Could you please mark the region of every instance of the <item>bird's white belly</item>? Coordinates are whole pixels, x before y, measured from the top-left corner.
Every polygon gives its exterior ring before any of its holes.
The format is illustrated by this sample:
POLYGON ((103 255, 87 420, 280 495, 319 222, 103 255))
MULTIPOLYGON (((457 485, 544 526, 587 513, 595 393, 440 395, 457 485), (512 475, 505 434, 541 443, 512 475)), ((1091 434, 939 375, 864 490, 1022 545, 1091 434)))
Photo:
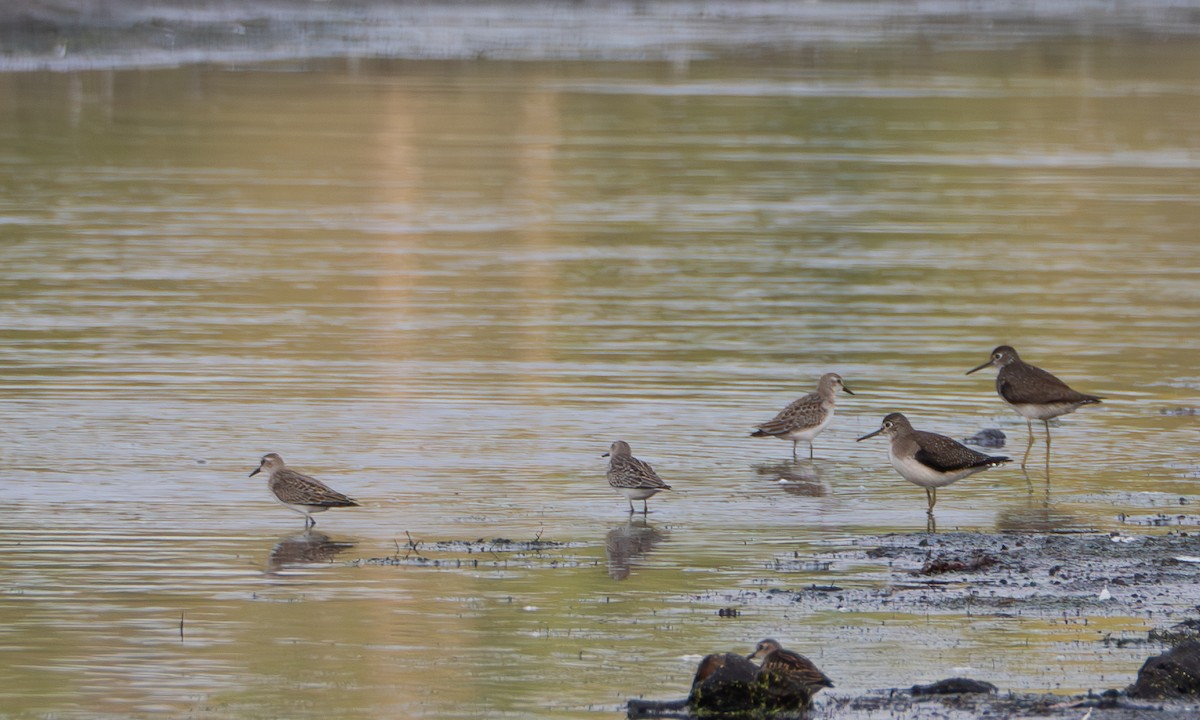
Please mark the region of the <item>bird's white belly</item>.
POLYGON ((965 469, 948 473, 939 472, 920 463, 913 457, 897 457, 889 450, 889 459, 898 473, 908 481, 922 487, 929 488, 943 487, 963 478, 985 469, 986 466, 965 469))
POLYGON ((663 488, 631 488, 619 487, 615 489, 629 500, 645 500, 660 492, 663 488))
POLYGON ((796 441, 811 441, 831 423, 834 416, 834 409, 830 408, 821 422, 816 425, 804 428, 800 428, 779 436, 781 438, 796 441))
POLYGON ((307 505, 301 505, 284 502, 280 500, 279 502, 290 510, 306 516, 315 513, 323 512, 329 509, 328 507, 307 505))
POLYGON ((1059 403, 1055 404, 1035 405, 1037 404, 1010 404, 1021 416, 1033 420, 1047 420, 1072 412, 1079 407, 1079 403, 1059 403))

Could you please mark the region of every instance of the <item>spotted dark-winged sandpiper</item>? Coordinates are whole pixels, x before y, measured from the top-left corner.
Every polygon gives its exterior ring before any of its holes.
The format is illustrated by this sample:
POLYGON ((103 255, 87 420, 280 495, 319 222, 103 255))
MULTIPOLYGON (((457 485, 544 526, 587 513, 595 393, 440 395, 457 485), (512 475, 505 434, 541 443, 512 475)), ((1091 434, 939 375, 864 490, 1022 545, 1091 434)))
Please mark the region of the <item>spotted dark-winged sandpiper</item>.
POLYGON ((268 472, 268 487, 280 503, 305 517, 305 527, 315 526, 316 522, 311 514, 323 512, 333 507, 356 507, 360 505, 351 498, 332 489, 317 479, 288 468, 281 456, 275 453, 268 453, 261 458, 260 466, 249 474, 250 478, 263 471, 268 472))
POLYGON ((889 458, 896 471, 909 482, 925 488, 928 501, 928 512, 931 516, 936 500, 936 490, 963 478, 1010 461, 1006 456, 989 456, 971 449, 948 437, 935 433, 915 430, 907 418, 901 413, 891 413, 884 418, 879 429, 857 439, 861 441, 882 433, 890 439, 889 458))
POLYGON ((829 425, 834 416, 838 388, 849 394, 854 394, 843 382, 841 376, 836 373, 827 373, 820 378, 815 392, 806 395, 790 404, 769 421, 759 425, 757 430, 750 435, 754 437, 772 437, 793 441, 793 457, 796 458, 798 442, 802 440, 808 442, 810 450, 810 460, 814 455, 812 440, 829 425))
POLYGON ((1100 403, 1103 398, 1076 391, 1051 373, 1023 361, 1014 348, 1004 345, 994 349, 988 361, 968 371, 968 375, 993 365, 999 368, 996 380, 996 389, 1001 398, 1027 420, 1030 448, 1033 442, 1032 419, 1042 420, 1046 429, 1047 463, 1049 462, 1050 438, 1049 420, 1074 411, 1081 406, 1100 403))
POLYGON ((663 490, 670 490, 671 486, 663 482, 649 464, 632 456, 631 446, 626 442, 619 440, 612 443, 609 452, 601 456, 610 458, 607 476, 609 484, 629 501, 630 513, 634 513, 633 500, 643 500, 643 514, 648 512, 647 499, 663 490))
POLYGON ((808 658, 800 654, 783 648, 775 639, 764 639, 757 644, 755 651, 747 657, 751 660, 762 658, 759 675, 773 674, 784 681, 795 684, 809 700, 821 689, 834 687, 832 680, 827 676, 808 658))

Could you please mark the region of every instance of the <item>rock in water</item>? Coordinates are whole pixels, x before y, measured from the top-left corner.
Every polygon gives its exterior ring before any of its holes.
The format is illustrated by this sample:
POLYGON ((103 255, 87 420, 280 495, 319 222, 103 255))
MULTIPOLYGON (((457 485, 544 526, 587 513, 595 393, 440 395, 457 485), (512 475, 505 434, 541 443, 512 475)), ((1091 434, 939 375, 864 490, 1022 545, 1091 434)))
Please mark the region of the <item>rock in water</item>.
POLYGON ((997 687, 987 682, 964 678, 950 678, 926 685, 913 685, 910 691, 912 696, 975 693, 997 693, 997 687))
POLYGON ((1137 681, 1127 689, 1127 694, 1132 697, 1147 699, 1190 698, 1200 697, 1200 642, 1193 640, 1187 640, 1163 654, 1148 658, 1138 672, 1137 681))
POLYGON ((627 718, 734 717, 746 717, 749 712, 755 717, 784 718, 802 718, 807 716, 806 710, 811 700, 811 695, 806 688, 775 673, 763 673, 758 666, 742 655, 731 653, 706 655, 700 662, 687 700, 667 701, 629 700, 627 706, 627 718))
POLYGON ((707 655, 699 664, 688 699, 689 705, 694 709, 715 712, 745 711, 750 706, 750 699, 755 687, 758 667, 742 655, 732 653, 707 655))
POLYGON ((995 448, 1002 448, 1006 443, 1006 436, 1001 430, 990 428, 984 429, 972 436, 964 439, 964 442, 970 444, 980 447, 995 448))

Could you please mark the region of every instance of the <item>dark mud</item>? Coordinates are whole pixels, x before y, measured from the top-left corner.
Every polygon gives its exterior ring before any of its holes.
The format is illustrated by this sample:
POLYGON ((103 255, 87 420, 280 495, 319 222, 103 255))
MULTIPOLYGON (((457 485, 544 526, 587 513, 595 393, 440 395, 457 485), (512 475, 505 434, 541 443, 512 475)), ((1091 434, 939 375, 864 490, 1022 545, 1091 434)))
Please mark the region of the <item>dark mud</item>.
MULTIPOLYGON (((782 556, 765 568, 764 584, 786 583, 790 571, 838 571, 838 583, 713 591, 686 597, 688 602, 719 606, 721 617, 734 617, 760 606, 797 605, 806 611, 879 612, 982 617, 1059 616, 1077 624, 1101 617, 1145 617, 1155 626, 1144 637, 1101 637, 1100 642, 1145 646, 1147 657, 1200 633, 1200 534, 1175 531, 1165 535, 1085 534, 898 534, 855 538, 812 557, 782 556)), ((1124 690, 1136 680, 1133 676, 1102 694, 1073 696, 1016 692, 1002 686, 995 693, 933 694, 914 688, 881 689, 857 696, 826 695, 809 714, 812 718, 858 717, 925 718, 1087 718, 1097 720, 1200 718, 1200 701, 1150 701, 1125 697, 1124 690)), ((588 545, 539 539, 519 541, 502 538, 428 542, 398 540, 396 555, 352 561, 356 565, 436 567, 450 569, 533 567, 552 569, 598 563, 571 551, 588 545)))
POLYGON ((539 538, 523 541, 505 538, 479 539, 472 541, 436 541, 427 543, 409 538, 397 542, 395 555, 354 560, 351 565, 394 566, 398 565, 449 568, 483 568, 536 567, 561 568, 595 564, 595 561, 585 561, 561 555, 564 550, 586 547, 585 543, 556 542, 539 538))
POLYGON ((693 599, 734 607, 787 603, 804 605, 806 609, 935 613, 939 611, 1012 616, 1033 612, 1086 616, 1135 614, 1163 619, 1164 626, 1177 621, 1200 605, 1200 536, 1180 532, 1161 536, 1106 534, 1072 535, 1003 535, 967 533, 887 535, 854 539, 849 547, 831 550, 814 559, 781 559, 778 565, 828 563, 832 567, 857 566, 855 581, 836 585, 713 592, 693 599))
POLYGON ((1069 718, 1093 720, 1181 720, 1200 717, 1200 703, 1154 703, 1130 699, 1114 691, 1095 695, 1067 696, 1047 694, 1000 693, 996 694, 981 693, 941 695, 915 695, 909 691, 882 691, 860 697, 844 699, 834 698, 812 714, 812 718, 832 718, 846 715, 929 720, 964 720, 972 718, 1019 718, 1031 720, 1039 718, 1069 718))

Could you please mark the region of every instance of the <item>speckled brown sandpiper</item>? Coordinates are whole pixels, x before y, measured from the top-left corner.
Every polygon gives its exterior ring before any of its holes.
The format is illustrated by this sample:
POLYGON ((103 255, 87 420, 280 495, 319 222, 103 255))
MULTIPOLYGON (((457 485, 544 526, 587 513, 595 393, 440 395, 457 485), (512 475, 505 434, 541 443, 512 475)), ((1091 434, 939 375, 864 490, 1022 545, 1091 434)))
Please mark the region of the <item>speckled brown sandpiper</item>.
POLYGON ((281 456, 275 453, 268 453, 261 458, 260 466, 249 474, 250 478, 263 471, 268 472, 268 487, 280 503, 305 517, 305 527, 315 526, 316 522, 311 514, 323 512, 333 507, 356 507, 360 505, 351 498, 330 488, 319 480, 291 469, 285 463, 281 456))
POLYGON ((662 481, 649 464, 632 456, 631 446, 625 441, 619 440, 612 443, 610 451, 601 456, 610 458, 607 476, 609 484, 629 501, 630 513, 634 512, 633 500, 643 500, 643 514, 648 512, 647 499, 663 490, 670 490, 671 486, 662 481))
POLYGON ((776 640, 767 638, 757 644, 755 651, 747 657, 752 660, 762 658, 759 674, 775 674, 781 678, 798 686, 809 699, 821 689, 834 687, 832 680, 826 675, 808 658, 800 654, 783 648, 776 640))
POLYGON ((811 460, 814 456, 812 440, 829 425, 834 416, 838 388, 851 395, 856 394, 844 385, 842 377, 836 373, 827 373, 820 378, 815 392, 806 395, 788 405, 771 420, 759 425, 757 430, 750 435, 754 437, 772 437, 793 441, 793 458, 797 456, 797 443, 802 440, 808 442, 811 460))

